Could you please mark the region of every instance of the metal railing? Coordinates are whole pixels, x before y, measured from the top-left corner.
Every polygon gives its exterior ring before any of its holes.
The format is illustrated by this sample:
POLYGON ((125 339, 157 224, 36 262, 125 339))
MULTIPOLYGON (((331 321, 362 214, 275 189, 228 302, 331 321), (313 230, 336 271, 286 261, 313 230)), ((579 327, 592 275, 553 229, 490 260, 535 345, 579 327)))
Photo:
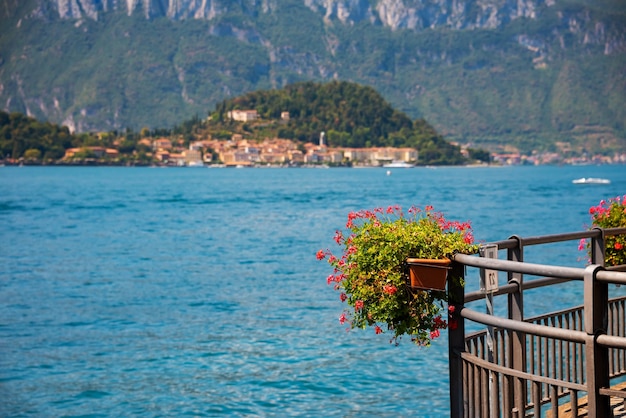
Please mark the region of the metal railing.
POLYGON ((626 392, 615 385, 626 380, 626 296, 610 298, 609 290, 626 283, 626 266, 604 269, 605 237, 626 234, 626 228, 612 228, 528 238, 515 237, 483 246, 480 257, 458 254, 454 257, 453 277, 465 277, 466 268, 480 269, 481 290, 466 293, 461 281, 450 280, 448 286, 451 309, 449 321, 450 387, 451 417, 509 417, 578 416, 584 412, 585 416, 601 418, 613 416, 616 406, 625 407, 626 392), (530 318, 524 317, 524 292, 571 281, 582 282, 584 303, 566 310, 530 318), (583 239, 591 239, 591 265, 580 268, 524 263, 524 249, 529 246, 583 239), (495 316, 493 312, 494 298, 506 298, 506 317, 495 316), (485 299, 486 313, 470 309, 467 304, 485 299), (483 330, 466 335, 466 321, 485 326, 483 330), (498 272, 507 272, 507 283, 503 285, 491 280, 498 272), (507 250, 507 259, 497 259, 497 250, 507 250), (528 281, 523 275, 538 277, 528 281))

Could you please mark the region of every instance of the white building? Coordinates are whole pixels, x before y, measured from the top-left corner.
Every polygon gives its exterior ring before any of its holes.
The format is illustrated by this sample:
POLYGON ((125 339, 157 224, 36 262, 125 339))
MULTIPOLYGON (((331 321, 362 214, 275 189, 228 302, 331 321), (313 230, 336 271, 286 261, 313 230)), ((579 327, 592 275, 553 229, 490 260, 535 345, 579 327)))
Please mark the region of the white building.
POLYGON ((256 110, 233 110, 228 112, 228 117, 233 120, 246 122, 249 121, 253 121, 258 119, 258 114, 256 110))

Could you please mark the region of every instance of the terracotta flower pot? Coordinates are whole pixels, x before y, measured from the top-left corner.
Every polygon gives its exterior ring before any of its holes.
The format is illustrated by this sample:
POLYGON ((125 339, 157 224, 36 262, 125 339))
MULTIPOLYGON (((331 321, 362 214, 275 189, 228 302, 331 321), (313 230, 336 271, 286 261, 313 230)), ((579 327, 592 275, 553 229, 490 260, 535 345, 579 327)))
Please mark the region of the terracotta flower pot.
POLYGON ((442 259, 430 259, 408 258, 407 262, 409 273, 410 286, 414 288, 428 290, 445 290, 446 281, 450 263, 452 262, 448 258, 442 259))

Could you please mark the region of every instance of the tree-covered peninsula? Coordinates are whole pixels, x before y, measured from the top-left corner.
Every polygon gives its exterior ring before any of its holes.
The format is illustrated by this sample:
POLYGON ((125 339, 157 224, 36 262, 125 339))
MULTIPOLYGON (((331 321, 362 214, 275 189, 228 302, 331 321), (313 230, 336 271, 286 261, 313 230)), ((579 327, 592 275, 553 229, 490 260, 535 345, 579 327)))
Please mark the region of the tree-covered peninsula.
MULTIPOLYGON (((337 149, 383 147, 416 149, 419 156, 417 163, 423 165, 454 165, 468 162, 459 147, 448 142, 423 119, 412 120, 405 114, 396 110, 372 88, 349 82, 332 81, 328 83, 304 82, 292 84, 284 88, 254 92, 220 102, 206 118, 194 117, 171 128, 119 132, 71 134, 68 128, 36 120, 18 113, 0 112, 0 149, 5 160, 51 163, 79 162, 86 159, 109 163, 155 163, 158 149, 153 140, 167 138, 173 146, 173 152, 189 149, 190 145, 215 140, 229 141, 235 138, 254 144, 270 139, 291 140, 304 151, 306 143, 318 143, 323 132, 326 146, 337 149), (234 115, 245 112, 255 116, 241 119, 234 115), (94 147, 103 148, 101 153, 94 152, 94 147), (74 149, 69 160, 67 152, 74 149)), ((202 152, 215 154, 215 150, 206 145, 202 152)))
POLYGON ((354 148, 385 147, 408 147, 418 150, 421 164, 461 164, 466 162, 458 147, 447 142, 432 126, 422 119, 411 120, 406 114, 395 109, 372 88, 349 82, 334 81, 327 83, 305 82, 292 84, 284 88, 254 92, 219 103, 207 122, 201 125, 210 132, 225 130, 229 133, 237 124, 228 114, 234 110, 256 110, 259 119, 242 124, 240 131, 244 136, 249 136, 258 140, 270 136, 305 142, 317 142, 321 132, 325 133, 328 146, 354 148))

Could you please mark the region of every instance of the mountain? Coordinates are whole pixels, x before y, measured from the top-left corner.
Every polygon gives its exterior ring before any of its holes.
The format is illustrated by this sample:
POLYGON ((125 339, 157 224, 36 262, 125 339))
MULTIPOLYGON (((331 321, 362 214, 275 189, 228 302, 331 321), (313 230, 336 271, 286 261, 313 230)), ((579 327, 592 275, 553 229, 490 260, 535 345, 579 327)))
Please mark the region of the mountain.
POLYGON ((395 107, 412 118, 424 118, 447 138, 489 147, 504 144, 524 150, 545 149, 603 152, 626 149, 626 3, 614 0, 121 0, 0 0, 0 107, 69 126, 74 131, 113 130, 170 127, 194 115, 207 116, 222 100, 259 90, 279 89, 294 82, 344 80, 374 87, 395 107))

